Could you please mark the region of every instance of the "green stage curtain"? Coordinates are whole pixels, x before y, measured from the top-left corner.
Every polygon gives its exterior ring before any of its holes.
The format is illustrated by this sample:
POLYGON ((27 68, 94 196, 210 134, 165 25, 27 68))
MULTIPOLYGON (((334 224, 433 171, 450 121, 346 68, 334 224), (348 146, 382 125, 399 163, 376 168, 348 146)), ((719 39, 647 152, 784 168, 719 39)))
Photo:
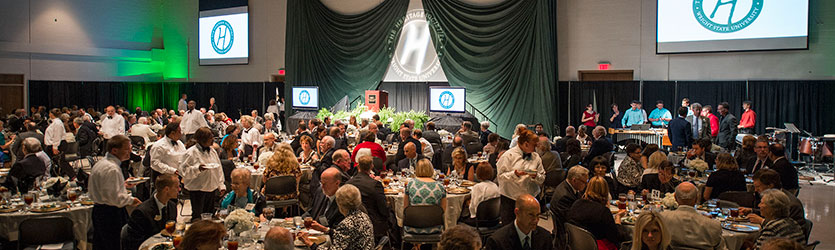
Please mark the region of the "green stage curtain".
POLYGON ((556 0, 508 0, 498 4, 486 6, 478 6, 466 3, 460 0, 423 0, 434 45, 439 54, 440 62, 451 86, 461 86, 467 88, 467 101, 486 114, 494 123, 495 131, 505 138, 510 138, 517 123, 529 124, 542 123, 547 131, 551 134, 556 112, 553 96, 557 81, 556 21, 556 0))
POLYGON ((286 48, 286 80, 289 85, 295 86, 312 85, 319 86, 319 102, 321 107, 329 107, 346 95, 351 100, 364 94, 365 90, 374 89, 382 79, 393 54, 396 41, 400 33, 400 27, 408 6, 408 0, 386 0, 370 11, 356 15, 346 15, 335 13, 317 0, 305 0, 303 1, 288 1, 286 48))

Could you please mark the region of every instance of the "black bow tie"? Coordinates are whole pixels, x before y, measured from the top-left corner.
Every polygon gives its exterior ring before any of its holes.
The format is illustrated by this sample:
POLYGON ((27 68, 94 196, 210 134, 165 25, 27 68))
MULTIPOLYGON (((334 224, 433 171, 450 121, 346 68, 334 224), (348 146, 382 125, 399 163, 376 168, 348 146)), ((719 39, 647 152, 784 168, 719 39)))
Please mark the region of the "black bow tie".
POLYGON ((208 147, 204 147, 202 146, 200 147, 203 152, 210 152, 208 151, 212 148, 208 147))
POLYGON ((173 146, 177 146, 177 145, 176 141, 172 139, 171 141, 170 139, 170 141, 172 145, 173 146))
POLYGON ((523 159, 527 160, 531 160, 532 158, 532 153, 523 153, 523 159))
POLYGON ((106 118, 111 119, 113 118, 113 116, 109 116, 106 118))

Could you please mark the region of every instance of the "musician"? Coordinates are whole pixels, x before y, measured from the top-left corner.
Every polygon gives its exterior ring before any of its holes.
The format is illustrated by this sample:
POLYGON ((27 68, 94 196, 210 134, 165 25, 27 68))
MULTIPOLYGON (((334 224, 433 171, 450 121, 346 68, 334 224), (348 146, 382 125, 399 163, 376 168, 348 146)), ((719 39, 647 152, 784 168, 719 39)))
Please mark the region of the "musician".
POLYGON ((687 116, 691 116, 693 115, 693 111, 690 108, 690 99, 685 97, 686 98, 683 98, 681 102, 681 106, 684 107, 688 108, 688 112, 687 116))
POLYGON ((621 125, 625 128, 630 127, 635 124, 642 124, 646 122, 645 116, 645 112, 640 109, 640 102, 634 99, 631 103, 631 108, 625 112, 621 121, 621 125))
POLYGON ((752 103, 751 101, 744 101, 742 106, 744 111, 742 115, 738 126, 736 127, 739 129, 739 133, 744 134, 754 134, 754 127, 756 123, 756 113, 751 109, 752 103))
POLYGON ((656 106, 657 108, 650 113, 648 120, 651 122, 652 126, 658 128, 667 126, 671 122, 672 118, 670 111, 664 108, 664 104, 662 100, 658 100, 656 106))
POLYGON ((610 128, 622 128, 622 124, 621 121, 623 118, 623 113, 619 111, 618 106, 615 102, 611 106, 612 111, 612 115, 609 120, 610 124, 610 128))

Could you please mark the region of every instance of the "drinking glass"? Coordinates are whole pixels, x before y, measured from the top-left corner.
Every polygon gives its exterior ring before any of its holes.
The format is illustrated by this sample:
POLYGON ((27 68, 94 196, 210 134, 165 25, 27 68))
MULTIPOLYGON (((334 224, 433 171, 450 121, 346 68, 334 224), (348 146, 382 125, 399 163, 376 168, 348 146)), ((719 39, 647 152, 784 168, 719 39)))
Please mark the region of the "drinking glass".
POLYGON ((274 218, 275 212, 275 208, 273 207, 267 207, 263 208, 262 212, 264 215, 264 216, 268 223, 274 218))
POLYGON ((201 219, 204 220, 212 220, 212 214, 210 213, 202 213, 201 215, 201 219))
POLYGON ((73 206, 75 205, 75 201, 76 201, 78 197, 78 193, 74 190, 73 189, 69 189, 67 192, 67 196, 70 201, 70 205, 73 206))
POLYGON ((36 191, 30 191, 22 195, 27 208, 26 207, 27 212, 29 210, 31 210, 32 203, 34 202, 36 193, 34 192, 36 191))

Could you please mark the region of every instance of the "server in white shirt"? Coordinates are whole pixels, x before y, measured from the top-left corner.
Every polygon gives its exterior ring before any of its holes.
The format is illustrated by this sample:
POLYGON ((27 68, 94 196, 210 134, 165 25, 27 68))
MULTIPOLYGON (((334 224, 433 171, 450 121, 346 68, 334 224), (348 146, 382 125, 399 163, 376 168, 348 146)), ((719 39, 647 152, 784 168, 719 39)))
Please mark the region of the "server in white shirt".
POLYGON ((214 205, 218 198, 223 196, 225 192, 224 178, 219 157, 216 151, 211 148, 213 141, 213 135, 210 129, 206 128, 199 128, 194 135, 194 139, 198 143, 187 149, 179 168, 179 172, 183 179, 184 187, 189 193, 192 210, 192 220, 199 219, 202 213, 214 213, 214 205))
POLYGON ((179 122, 172 122, 165 126, 164 137, 157 141, 153 144, 150 151, 152 175, 152 183, 155 182, 156 177, 162 174, 179 174, 178 169, 180 163, 186 151, 186 148, 180 140, 182 136, 179 122))
POLYGON ((106 147, 108 140, 117 135, 125 135, 125 123, 124 119, 121 115, 117 115, 114 106, 108 106, 105 110, 106 114, 101 121, 101 128, 99 132, 104 138, 104 144, 106 147))
POLYGON ((497 180, 501 196, 501 213, 500 213, 502 224, 507 225, 514 222, 515 218, 514 210, 516 198, 523 194, 529 194, 536 197, 540 191, 540 187, 544 181, 545 173, 541 160, 538 154, 533 153, 538 143, 538 138, 532 131, 524 129, 518 134, 517 141, 517 145, 504 153, 497 163, 497 180))
POLYGON ((150 122, 147 117, 139 117, 137 123, 131 126, 130 132, 131 136, 139 136, 143 138, 145 142, 145 145, 147 145, 157 138, 157 134, 151 129, 150 122))
POLYGON ((92 168, 88 185, 90 197, 95 204, 92 211, 92 219, 94 231, 93 250, 104 249, 120 249, 120 235, 121 229, 127 222, 128 216, 125 206, 138 206, 142 202, 128 193, 126 189, 135 186, 126 183, 120 167, 121 162, 130 159, 131 147, 129 138, 123 135, 116 135, 109 140, 107 145, 108 151, 104 159, 98 161, 92 168))
POLYGON ((185 140, 188 141, 194 134, 199 128, 207 128, 208 124, 202 112, 196 109, 196 102, 192 100, 188 102, 188 110, 183 115, 181 122, 181 126, 182 132, 185 136, 185 140))
POLYGON ((61 114, 60 110, 54 107, 49 113, 49 117, 52 121, 45 131, 44 138, 44 144, 47 146, 43 149, 50 157, 58 155, 60 151, 59 148, 63 139, 64 139, 66 131, 63 123, 61 119, 59 118, 61 114))
POLYGON ((261 140, 260 135, 258 130, 253 127, 254 122, 254 118, 250 116, 241 116, 241 123, 244 129, 241 135, 241 145, 239 149, 240 152, 243 152, 242 157, 246 158, 247 157, 252 154, 254 149, 257 149, 260 144, 261 146, 261 140))

